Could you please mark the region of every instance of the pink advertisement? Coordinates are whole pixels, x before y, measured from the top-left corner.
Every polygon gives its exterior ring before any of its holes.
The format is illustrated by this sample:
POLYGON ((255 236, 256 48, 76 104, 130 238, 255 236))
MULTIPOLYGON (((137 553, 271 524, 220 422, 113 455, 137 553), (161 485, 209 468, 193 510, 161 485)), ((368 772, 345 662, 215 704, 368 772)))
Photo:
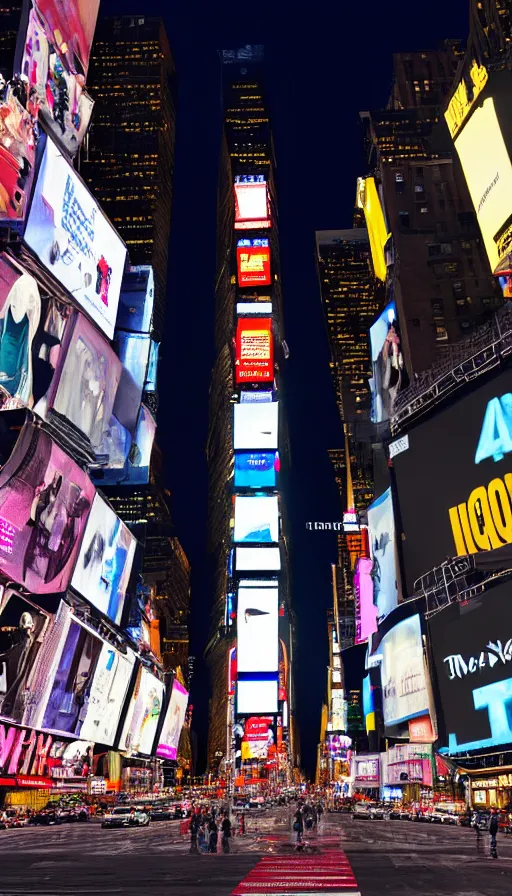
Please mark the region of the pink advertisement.
POLYGON ((156 753, 157 757, 165 759, 175 760, 177 757, 180 735, 185 719, 189 695, 186 689, 181 685, 179 681, 175 680, 173 684, 170 702, 167 710, 156 753))
POLYGON ((356 629, 355 644, 365 643, 371 635, 377 631, 377 609, 373 601, 374 594, 372 573, 373 561, 368 558, 359 558, 357 562, 354 577, 354 588, 356 604, 356 629))

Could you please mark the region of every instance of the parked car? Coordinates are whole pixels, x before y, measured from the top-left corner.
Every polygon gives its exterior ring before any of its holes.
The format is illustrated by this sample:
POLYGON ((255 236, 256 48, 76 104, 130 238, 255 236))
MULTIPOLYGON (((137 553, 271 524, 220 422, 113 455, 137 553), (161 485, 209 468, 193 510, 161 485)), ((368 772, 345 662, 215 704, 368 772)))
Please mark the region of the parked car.
POLYGON ((390 807, 388 817, 391 819, 397 819, 397 820, 401 818, 401 810, 400 806, 395 805, 390 807))
POLYGON ((370 815, 371 819, 385 819, 385 808, 383 804, 377 804, 370 804, 370 815))
POLYGON ((35 816, 31 819, 31 823, 38 825, 60 825, 62 822, 59 814, 57 810, 52 810, 44 809, 37 812, 35 816))
POLYGON ((411 818, 411 811, 409 808, 405 807, 401 807, 399 815, 400 820, 410 820, 411 818))
POLYGON ((437 823, 448 824, 456 825, 458 820, 457 815, 454 813, 442 808, 436 807, 432 814, 431 819, 433 823, 437 823))
POLYGON ((102 825, 103 828, 114 827, 145 826, 149 825, 150 821, 149 813, 143 807, 117 806, 105 815, 102 825))
POLYGON ((371 819, 371 804, 366 802, 357 802, 354 806, 352 812, 352 818, 355 819, 371 819))

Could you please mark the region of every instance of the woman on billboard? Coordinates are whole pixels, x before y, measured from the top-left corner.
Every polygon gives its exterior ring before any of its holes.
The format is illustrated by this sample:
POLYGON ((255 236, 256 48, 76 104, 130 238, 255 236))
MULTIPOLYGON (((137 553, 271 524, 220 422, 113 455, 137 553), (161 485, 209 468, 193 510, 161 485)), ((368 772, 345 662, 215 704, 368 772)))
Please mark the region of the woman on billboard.
POLYGON ((38 328, 41 314, 41 300, 37 283, 34 278, 26 273, 22 273, 16 280, 9 291, 0 312, 0 403, 5 406, 11 398, 15 400, 9 407, 33 406, 33 383, 32 344, 38 328))

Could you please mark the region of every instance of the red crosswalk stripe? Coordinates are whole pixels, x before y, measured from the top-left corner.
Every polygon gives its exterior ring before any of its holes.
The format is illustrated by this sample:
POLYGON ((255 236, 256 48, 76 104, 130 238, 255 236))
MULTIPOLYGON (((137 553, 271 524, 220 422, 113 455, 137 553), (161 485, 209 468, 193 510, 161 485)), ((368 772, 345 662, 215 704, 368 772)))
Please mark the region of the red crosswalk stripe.
POLYGON ((291 856, 265 857, 257 864, 232 892, 232 896, 269 896, 273 894, 277 896, 311 896, 318 893, 325 893, 331 896, 359 896, 356 880, 346 855, 341 852, 322 854, 314 857, 298 855, 291 856))

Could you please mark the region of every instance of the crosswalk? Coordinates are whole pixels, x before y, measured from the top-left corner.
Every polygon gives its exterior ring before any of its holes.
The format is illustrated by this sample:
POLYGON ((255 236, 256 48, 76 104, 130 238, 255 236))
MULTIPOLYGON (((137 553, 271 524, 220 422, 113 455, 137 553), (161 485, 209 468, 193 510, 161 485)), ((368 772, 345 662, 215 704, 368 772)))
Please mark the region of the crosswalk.
POLYGON ((264 857, 248 874, 232 892, 232 896, 271 896, 313 896, 313 894, 325 893, 329 896, 360 896, 350 863, 344 853, 337 851, 313 856, 303 855, 264 857))

